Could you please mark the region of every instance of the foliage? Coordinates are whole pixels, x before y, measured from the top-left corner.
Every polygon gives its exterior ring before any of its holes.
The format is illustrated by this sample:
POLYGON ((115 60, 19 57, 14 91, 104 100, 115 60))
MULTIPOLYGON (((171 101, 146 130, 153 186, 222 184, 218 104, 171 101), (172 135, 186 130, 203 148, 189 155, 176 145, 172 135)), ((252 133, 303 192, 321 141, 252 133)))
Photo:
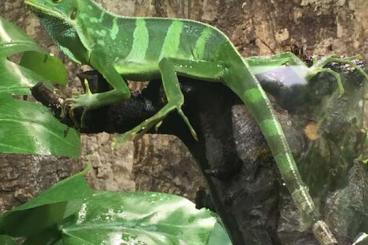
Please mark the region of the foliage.
MULTIPOLYGON (((25 244, 172 244, 198 244, 225 245, 231 243, 223 227, 213 214, 206 210, 197 210, 190 201, 176 196, 158 193, 127 193, 95 192, 90 189, 81 173, 57 184, 46 192, 29 202, 7 213, 0 218, 0 244, 15 244, 18 240, 25 244)), ((46 81, 52 84, 66 84, 67 73, 59 60, 46 52, 14 25, 0 18, 0 152, 11 153, 24 153, 79 156, 79 136, 77 132, 58 122, 47 109, 38 104, 14 99, 14 95, 29 95, 29 89, 39 81, 46 81), (10 60, 16 60, 13 56, 19 53, 23 54, 18 65, 10 60)), ((327 63, 313 70, 286 53, 272 57, 253 57, 245 59, 252 73, 256 75, 267 72, 276 76, 275 67, 282 71, 292 68, 300 78, 299 85, 306 89, 305 84, 311 85, 308 78, 314 77, 323 71, 331 75, 337 74, 328 68, 323 68, 327 63)), ((341 90, 338 98, 349 95, 349 88, 345 94, 341 90)), ((278 89, 289 86, 283 81, 275 79, 282 84, 278 89)))
MULTIPOLYGON (((177 196, 158 193, 127 193, 95 192, 91 190, 84 178, 85 171, 56 184, 47 191, 27 203, 16 208, 0 217, 0 244, 16 245, 18 240, 23 244, 112 244, 116 243, 123 244, 201 244, 222 245, 231 244, 230 240, 222 226, 211 212, 207 210, 197 210, 192 202, 177 196)), ((0 86, 0 152, 7 153, 24 153, 79 156, 79 135, 73 130, 58 122, 46 108, 38 104, 16 99, 13 95, 29 95, 29 88, 33 86, 40 80, 63 84, 66 80, 66 71, 59 60, 47 54, 33 41, 14 25, 0 18, 0 73, 2 82, 0 86), (7 59, 11 56, 19 53, 23 53, 19 66, 7 59)))
POLYGON ((33 86, 40 81, 47 81, 51 83, 67 84, 67 73, 61 61, 55 57, 49 54, 41 48, 19 28, 13 24, 0 17, 0 72, 1 76, 0 93, 9 93, 19 95, 29 94, 29 88, 33 86), (24 53, 20 63, 22 67, 7 59, 18 53, 24 53))
POLYGON ((79 134, 73 129, 69 129, 53 117, 52 113, 42 106, 38 104, 19 100, 12 97, 15 95, 27 95, 30 91, 29 89, 39 81, 45 81, 62 84, 65 84, 67 80, 67 73, 61 61, 55 57, 48 54, 42 49, 20 29, 11 23, 5 20, 0 17, 0 124, 0 152, 7 153, 23 153, 51 155, 61 155, 74 157, 79 155, 80 151, 80 145, 79 134), (16 64, 7 58, 19 53, 23 53, 20 63, 22 66, 16 64))
POLYGON ((12 237, 4 235, 0 235, 0 244, 5 245, 15 245, 17 244, 15 240, 15 239, 12 238, 12 237))
POLYGON ((137 244, 161 245, 165 244, 222 245, 231 244, 230 240, 222 226, 210 211, 202 209, 197 211, 194 204, 186 199, 173 195, 158 193, 133 193, 95 192, 90 189, 84 178, 85 171, 56 184, 44 193, 25 204, 16 208, 0 217, 0 234, 11 244, 11 237, 24 238, 24 244, 137 244))
POLYGON ((5 153, 30 153, 48 155, 56 155, 79 156, 79 135, 75 130, 69 129, 55 118, 53 116, 47 109, 39 104, 19 100, 15 99, 8 95, 0 95, 0 152, 5 153))

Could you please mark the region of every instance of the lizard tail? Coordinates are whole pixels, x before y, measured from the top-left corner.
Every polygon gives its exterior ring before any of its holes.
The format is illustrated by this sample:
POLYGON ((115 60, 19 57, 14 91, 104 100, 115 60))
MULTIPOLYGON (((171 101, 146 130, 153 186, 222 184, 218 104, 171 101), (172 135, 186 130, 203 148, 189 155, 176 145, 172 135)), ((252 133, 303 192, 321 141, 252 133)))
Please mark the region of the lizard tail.
POLYGON ((259 126, 271 150, 285 185, 291 194, 293 200, 298 209, 315 224, 315 227, 323 234, 315 234, 316 238, 323 244, 336 244, 336 240, 326 224, 320 220, 320 215, 309 192, 308 188, 304 183, 299 172, 293 156, 284 134, 281 126, 273 111, 272 106, 269 100, 261 86, 255 77, 251 72, 247 63, 243 61, 239 55, 235 52, 237 55, 231 58, 231 63, 227 65, 227 69, 224 74, 224 83, 235 92, 244 103, 259 126), (325 239, 317 238, 321 236, 325 239))

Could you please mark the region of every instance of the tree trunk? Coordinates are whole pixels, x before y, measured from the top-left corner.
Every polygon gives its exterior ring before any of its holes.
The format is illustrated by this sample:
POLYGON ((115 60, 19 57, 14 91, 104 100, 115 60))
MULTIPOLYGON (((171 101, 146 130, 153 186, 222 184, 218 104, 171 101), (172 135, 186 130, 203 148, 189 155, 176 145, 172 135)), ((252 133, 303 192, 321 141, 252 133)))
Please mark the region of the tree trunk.
MULTIPOLYGON (((199 20, 215 25, 226 33, 244 56, 272 54, 297 48, 309 54, 325 55, 331 53, 341 55, 355 55, 360 54, 368 59, 368 2, 364 0, 268 0, 264 1, 242 0, 133 0, 128 1, 100 0, 108 8, 120 14, 132 16, 162 16, 187 18, 199 20)), ((95 188, 118 190, 149 190, 173 192, 193 199, 198 188, 187 188, 192 181, 193 186, 205 186, 205 182, 193 159, 180 141, 169 136, 162 135, 146 136, 131 143, 122 150, 126 155, 110 151, 108 147, 110 136, 101 135, 86 137, 83 157, 79 160, 57 159, 53 157, 23 156, 3 155, 0 159, 0 171, 2 175, 0 185, 0 211, 27 200, 59 180, 80 170, 87 161, 92 162, 94 170, 89 180, 95 188), (99 148, 101 141, 106 147, 99 148), (150 168, 155 170, 153 175, 150 168), (150 167, 153 162, 155 167, 150 167)), ((24 5, 23 0, 2 0, 0 4, 1 15, 23 27, 27 33, 53 52, 62 57, 69 67, 71 86, 64 90, 64 93, 71 95, 72 90, 80 90, 75 74, 80 69, 61 54, 39 25, 37 18, 24 5)), ((240 109, 233 109, 234 121, 244 125, 250 122, 241 116, 247 112, 238 113, 240 109)), ((267 170, 263 173, 270 176, 270 185, 275 181, 274 170, 267 170)), ((266 229, 263 233, 255 233, 254 236, 266 239, 270 234, 266 229)), ((265 193, 273 189, 265 183, 265 193)), ((276 226, 271 219, 269 226, 276 226)), ((241 144, 247 144, 247 140, 241 144)))

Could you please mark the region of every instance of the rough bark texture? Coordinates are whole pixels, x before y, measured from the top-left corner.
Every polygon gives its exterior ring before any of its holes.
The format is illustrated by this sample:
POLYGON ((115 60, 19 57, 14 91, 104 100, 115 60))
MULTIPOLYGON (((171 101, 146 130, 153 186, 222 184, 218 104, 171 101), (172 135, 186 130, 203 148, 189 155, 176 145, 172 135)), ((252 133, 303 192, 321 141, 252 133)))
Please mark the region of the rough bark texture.
POLYGON ((11 208, 12 207, 24 203, 34 196, 50 187, 53 184, 79 171, 82 167, 80 161, 66 158, 58 158, 50 156, 11 155, 0 154, 0 213, 11 208))
MULTIPOLYGON (((101 0, 106 7, 118 13, 133 16, 159 16, 184 17, 204 21, 215 25, 228 34, 244 56, 263 55, 288 50, 296 46, 303 48, 310 54, 321 54, 335 53, 341 55, 351 55, 362 54, 368 59, 368 2, 364 0, 268 0, 264 1, 242 0, 135 0, 125 1, 101 0)), ((109 144, 110 136, 98 135, 85 139, 83 162, 91 162, 95 171, 91 175, 90 180, 93 186, 99 189, 122 190, 155 190, 172 192, 193 198, 196 187, 204 185, 203 179, 186 149, 179 140, 166 136, 146 136, 126 146, 122 149, 112 151, 109 144)), ((30 156, 1 156, 0 161, 0 211, 22 202, 59 180, 81 169, 83 164, 78 161, 75 165, 64 159, 47 158, 30 156)), ((41 29, 37 20, 24 6, 23 0, 2 0, 0 4, 0 12, 2 16, 17 23, 29 34, 53 52, 63 57, 41 29)), ((266 172, 270 177, 270 182, 265 184, 262 191, 268 195, 272 192, 275 179, 274 172, 266 172)), ((70 80, 75 81, 76 66, 64 58, 70 68, 70 80)), ((270 237, 266 230, 265 233, 252 234, 255 237, 270 237)), ((228 194, 233 196, 244 193, 240 191, 228 194)), ((239 109, 234 109, 235 121, 239 120, 236 116, 239 109)), ((265 225, 261 222, 253 224, 256 231, 257 225, 265 225)), ((243 132, 239 129, 239 138, 243 138, 243 132)), ((258 201, 262 203, 262 196, 257 195, 258 201)), ((245 141, 239 145, 250 143, 245 141)), ((72 94, 67 89, 66 94, 72 94)), ((331 203, 336 199, 331 198, 331 203)))
POLYGON ((200 187, 204 187, 205 185, 202 175, 192 156, 186 147, 177 137, 168 135, 145 135, 140 139, 135 141, 134 171, 133 172, 137 190, 146 190, 169 193, 173 193, 194 200, 196 193, 200 187))
POLYGON ((86 164, 91 164, 94 170, 88 175, 88 179, 94 189, 100 190, 121 191, 135 191, 135 184, 132 177, 133 163, 133 142, 129 142, 126 144, 118 146, 114 149, 111 144, 114 136, 106 133, 101 133, 99 134, 91 135, 82 137, 82 152, 81 161, 86 164))

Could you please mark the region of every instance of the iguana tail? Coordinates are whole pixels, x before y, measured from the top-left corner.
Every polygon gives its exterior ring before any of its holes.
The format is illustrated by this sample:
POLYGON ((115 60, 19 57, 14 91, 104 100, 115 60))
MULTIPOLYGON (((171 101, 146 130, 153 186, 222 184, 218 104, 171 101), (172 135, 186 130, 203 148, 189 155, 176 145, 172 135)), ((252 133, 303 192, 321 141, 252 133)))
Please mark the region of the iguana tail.
POLYGON ((320 215, 315 206, 314 202, 309 193, 308 187, 304 183, 299 172, 293 156, 284 134, 281 126, 272 109, 272 106, 264 91, 254 75, 252 75, 248 66, 234 48, 233 51, 228 50, 225 54, 229 64, 224 65, 227 68, 224 74, 224 83, 236 93, 245 104, 259 126, 271 150, 283 180, 287 188, 291 194, 293 200, 298 209, 305 215, 310 218, 314 224, 314 230, 318 230, 321 234, 315 234, 316 238, 323 244, 335 244, 336 240, 324 222, 320 220, 320 215))
POLYGON ((294 201, 300 210, 316 219, 319 215, 316 209, 313 201, 309 194, 308 189, 303 182, 297 167, 291 151, 287 142, 281 126, 272 109, 272 106, 267 96, 255 77, 249 71, 249 66, 238 57, 236 65, 235 62, 228 66, 228 69, 224 75, 224 83, 233 90, 245 104, 259 126, 271 150, 285 184, 292 196, 294 201))

